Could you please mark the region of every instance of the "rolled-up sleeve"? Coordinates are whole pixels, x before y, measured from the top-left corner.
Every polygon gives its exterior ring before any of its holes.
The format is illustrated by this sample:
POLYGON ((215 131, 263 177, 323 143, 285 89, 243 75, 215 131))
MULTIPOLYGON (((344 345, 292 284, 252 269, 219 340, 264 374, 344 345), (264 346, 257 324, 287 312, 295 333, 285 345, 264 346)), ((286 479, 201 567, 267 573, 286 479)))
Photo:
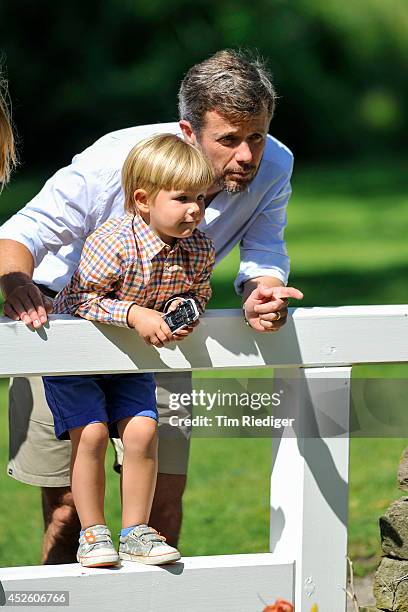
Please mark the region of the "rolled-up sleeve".
POLYGON ((80 161, 74 161, 71 165, 58 171, 55 175, 48 180, 40 192, 23 208, 2 225, 0 229, 0 239, 10 239, 24 244, 32 254, 37 267, 47 252, 57 253, 62 246, 72 243, 76 239, 85 237, 95 224, 96 218, 99 214, 101 185, 102 181, 92 166, 80 161))
POLYGON ((234 285, 237 293, 242 295, 244 283, 251 279, 263 276, 271 276, 279 279, 285 284, 287 283, 290 269, 290 261, 287 253, 284 235, 287 219, 286 209, 291 193, 291 187, 290 183, 291 171, 282 179, 280 190, 265 195, 269 200, 256 217, 242 238, 240 244, 240 267, 234 285))

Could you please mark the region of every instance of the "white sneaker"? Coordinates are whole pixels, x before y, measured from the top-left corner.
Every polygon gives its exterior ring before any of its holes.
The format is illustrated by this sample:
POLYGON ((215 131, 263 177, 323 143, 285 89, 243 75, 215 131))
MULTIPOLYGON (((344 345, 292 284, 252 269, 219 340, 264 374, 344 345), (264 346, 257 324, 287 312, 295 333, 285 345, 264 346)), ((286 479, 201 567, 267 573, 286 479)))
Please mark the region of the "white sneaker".
POLYGON ((77 561, 84 567, 94 567, 113 566, 119 564, 119 556, 113 545, 110 531, 106 525, 95 525, 86 529, 83 534, 79 539, 79 546, 77 554, 77 561))
POLYGON ((170 546, 165 543, 165 537, 160 535, 156 530, 146 525, 138 525, 132 529, 127 536, 120 536, 119 555, 120 559, 154 565, 164 564, 176 561, 180 559, 180 552, 175 548, 170 546))

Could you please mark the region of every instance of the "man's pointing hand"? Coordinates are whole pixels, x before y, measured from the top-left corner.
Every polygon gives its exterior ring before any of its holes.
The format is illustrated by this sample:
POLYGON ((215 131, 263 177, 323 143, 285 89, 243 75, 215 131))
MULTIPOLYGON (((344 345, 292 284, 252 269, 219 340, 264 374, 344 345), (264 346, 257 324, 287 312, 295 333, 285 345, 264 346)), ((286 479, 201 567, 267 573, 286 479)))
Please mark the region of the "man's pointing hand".
POLYGON ((244 309, 246 318, 250 326, 257 331, 277 331, 285 324, 288 312, 288 298, 303 299, 303 293, 296 288, 280 286, 276 287, 268 287, 261 284, 255 289, 254 289, 245 302, 244 309))

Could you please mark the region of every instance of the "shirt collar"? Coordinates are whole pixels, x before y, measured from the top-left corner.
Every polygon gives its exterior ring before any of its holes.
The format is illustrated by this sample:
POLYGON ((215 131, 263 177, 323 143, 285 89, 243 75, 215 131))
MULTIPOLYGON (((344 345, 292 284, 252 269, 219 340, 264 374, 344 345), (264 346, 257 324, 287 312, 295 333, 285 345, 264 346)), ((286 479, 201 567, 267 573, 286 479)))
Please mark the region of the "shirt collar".
POLYGON ((189 252, 194 252, 195 248, 195 243, 194 234, 186 238, 178 239, 172 247, 165 243, 145 222, 139 214, 131 214, 133 229, 137 238, 139 243, 143 246, 147 256, 150 260, 164 249, 168 252, 182 248, 189 252))
POLYGON ((177 240, 173 248, 182 248, 187 251, 189 252, 193 252, 197 249, 194 236, 194 231, 193 234, 190 236, 186 238, 182 238, 177 240))
POLYGON ((132 219, 133 229, 139 245, 141 245, 146 253, 147 257, 151 260, 156 255, 164 248, 169 248, 167 244, 148 226, 139 214, 131 214, 132 219))

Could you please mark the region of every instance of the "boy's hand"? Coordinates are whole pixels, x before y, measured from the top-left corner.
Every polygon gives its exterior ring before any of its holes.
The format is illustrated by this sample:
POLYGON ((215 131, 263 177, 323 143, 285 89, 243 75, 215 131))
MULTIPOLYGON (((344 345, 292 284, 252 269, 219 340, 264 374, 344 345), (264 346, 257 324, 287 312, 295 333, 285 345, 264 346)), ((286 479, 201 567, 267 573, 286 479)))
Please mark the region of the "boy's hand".
POLYGON ((143 307, 133 304, 128 312, 128 321, 129 327, 134 328, 142 339, 148 344, 158 347, 163 347, 165 343, 173 341, 176 339, 162 317, 160 312, 143 307))
POLYGON ((180 329, 174 332, 174 339, 175 341, 179 341, 185 338, 190 334, 191 334, 195 327, 199 324, 199 320, 196 320, 190 325, 182 329, 180 329))
POLYGON ((166 313, 169 313, 175 311, 179 305, 183 303, 184 300, 181 298, 175 298, 175 299, 171 301, 167 308, 165 310, 166 313))

